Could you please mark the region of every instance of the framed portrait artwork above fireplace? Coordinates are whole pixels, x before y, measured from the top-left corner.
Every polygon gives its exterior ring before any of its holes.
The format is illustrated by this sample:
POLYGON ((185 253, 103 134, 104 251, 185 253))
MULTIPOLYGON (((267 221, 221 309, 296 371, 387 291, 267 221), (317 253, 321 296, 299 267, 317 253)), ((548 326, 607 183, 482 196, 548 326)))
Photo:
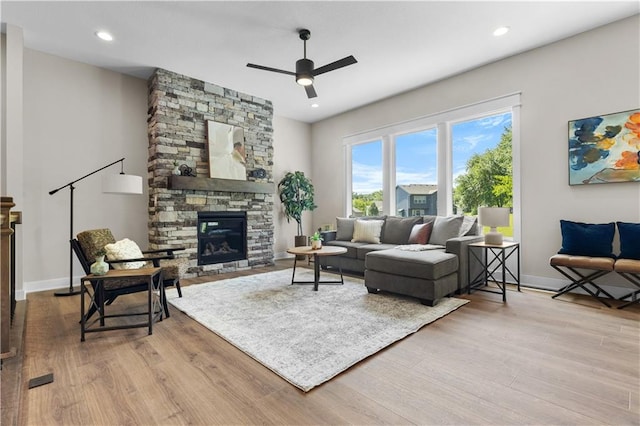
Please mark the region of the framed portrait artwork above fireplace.
POLYGON ((622 182, 640 182, 640 109, 626 111, 569 121, 568 126, 569 160, 569 185, 577 185, 622 182))
POLYGON ((247 180, 245 145, 244 130, 240 127, 212 121, 207 121, 207 131, 210 178, 216 178, 242 180, 247 180))

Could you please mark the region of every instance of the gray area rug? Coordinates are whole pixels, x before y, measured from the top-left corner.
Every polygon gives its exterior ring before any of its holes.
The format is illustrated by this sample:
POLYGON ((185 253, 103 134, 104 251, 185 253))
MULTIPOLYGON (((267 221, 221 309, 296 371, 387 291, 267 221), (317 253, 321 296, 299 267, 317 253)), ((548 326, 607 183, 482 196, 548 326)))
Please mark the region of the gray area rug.
MULTIPOLYGON (((318 292, 314 292, 311 285, 290 285, 292 269, 284 270, 183 287, 183 298, 178 298, 175 288, 167 290, 168 302, 252 357, 297 387, 306 392, 337 375, 351 366, 465 304, 468 300, 449 298, 443 299, 434 307, 423 306, 418 300, 383 294, 368 294, 362 279, 345 277, 345 285, 321 285, 318 292)), ((298 267, 295 280, 313 280, 313 272, 298 267)), ((336 279, 334 274, 321 273, 321 279, 336 279)))

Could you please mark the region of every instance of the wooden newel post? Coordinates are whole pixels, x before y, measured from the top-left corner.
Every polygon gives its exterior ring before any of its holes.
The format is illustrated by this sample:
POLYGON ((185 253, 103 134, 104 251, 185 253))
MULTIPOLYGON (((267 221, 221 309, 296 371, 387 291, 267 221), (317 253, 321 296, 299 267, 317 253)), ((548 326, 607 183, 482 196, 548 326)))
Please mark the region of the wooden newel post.
POLYGON ((10 209, 15 206, 12 197, 1 197, 0 214, 1 212, 0 245, 0 257, 1 261, 0 266, 0 360, 14 356, 16 352, 14 348, 10 348, 11 307, 11 236, 13 233, 10 222, 10 209))

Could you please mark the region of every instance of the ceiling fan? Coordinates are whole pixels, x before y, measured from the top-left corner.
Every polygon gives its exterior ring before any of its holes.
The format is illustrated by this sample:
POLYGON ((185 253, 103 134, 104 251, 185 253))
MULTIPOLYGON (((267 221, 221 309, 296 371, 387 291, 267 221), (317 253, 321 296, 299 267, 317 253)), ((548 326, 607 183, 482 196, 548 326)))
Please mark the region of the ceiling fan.
POLYGON ((295 76, 298 84, 304 86, 307 94, 308 98, 313 98, 318 96, 313 86, 314 77, 318 75, 357 63, 357 60, 351 55, 318 68, 314 70, 314 62, 306 57, 306 43, 310 38, 310 31, 307 29, 299 29, 299 37, 304 43, 304 58, 296 61, 296 72, 289 71, 248 63, 247 67, 286 74, 295 76))

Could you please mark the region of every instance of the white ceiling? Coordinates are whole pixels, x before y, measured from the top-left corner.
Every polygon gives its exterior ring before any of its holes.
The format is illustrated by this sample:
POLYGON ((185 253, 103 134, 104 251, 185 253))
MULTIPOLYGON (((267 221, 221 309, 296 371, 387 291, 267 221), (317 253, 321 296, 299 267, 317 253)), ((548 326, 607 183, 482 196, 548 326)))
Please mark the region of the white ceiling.
MULTIPOLYGON (((489 2, 479 1, 280 1, 194 1, 71 2, 57 1, 5 1, 0 4, 1 22, 23 28, 25 47, 144 78, 148 77, 154 68, 159 67, 272 101, 275 114, 307 122, 313 122, 465 71, 639 13, 639 1, 567 1, 563 2, 515 1, 489 2), (309 28, 312 37, 307 43, 307 57, 315 61, 316 68, 349 55, 356 56, 358 64, 317 76, 314 86, 319 96, 311 101, 292 76, 247 68, 247 62, 293 71, 297 60, 303 56, 303 44, 297 33, 298 28, 309 28), (110 44, 100 40, 93 33, 103 29, 112 33, 115 39, 110 44), (504 37, 493 37, 492 30, 504 24, 512 29, 504 37), (311 108, 312 103, 320 104, 318 108, 311 108)), ((585 52, 576 52, 576 61, 583 62, 585 52)))

